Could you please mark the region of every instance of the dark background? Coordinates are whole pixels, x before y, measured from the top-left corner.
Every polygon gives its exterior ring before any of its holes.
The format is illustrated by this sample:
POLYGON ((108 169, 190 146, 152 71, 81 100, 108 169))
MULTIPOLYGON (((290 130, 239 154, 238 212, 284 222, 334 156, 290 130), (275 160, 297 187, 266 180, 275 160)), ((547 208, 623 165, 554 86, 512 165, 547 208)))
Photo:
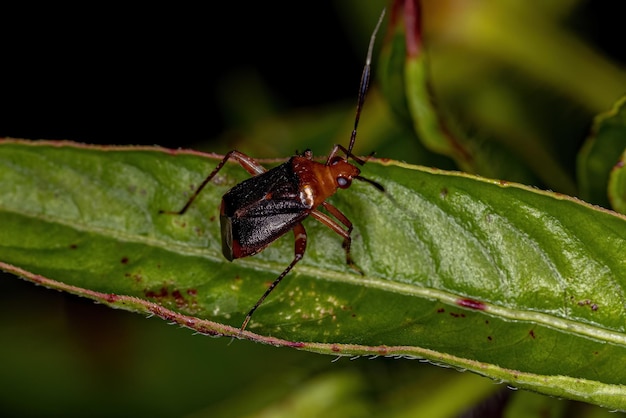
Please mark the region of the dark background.
POLYGON ((165 146, 180 146, 217 137, 226 127, 221 105, 226 95, 223 84, 234 74, 247 72, 258 76, 284 108, 313 106, 356 94, 363 58, 362 53, 356 54, 345 32, 345 26, 333 8, 321 5, 287 8, 260 3, 216 2, 207 7, 152 6, 143 8, 104 7, 97 9, 58 9, 52 6, 3 15, 2 58, 0 135, 33 139, 68 139, 89 143, 112 144, 157 144, 165 146))
MULTIPOLYGON (((360 27, 363 16, 350 17, 341 2, 300 4, 296 7, 264 2, 215 2, 205 6, 131 6, 68 7, 45 5, 17 10, 1 10, 2 34, 0 41, 0 137, 7 136, 32 139, 68 139, 88 143, 111 144, 155 144, 174 147, 205 142, 218 136, 232 123, 224 113, 228 84, 233 75, 244 73, 258 77, 283 110, 354 99, 370 27, 360 27)), ((618 61, 626 62, 619 12, 613 2, 582 2, 565 22, 598 50, 618 61)))

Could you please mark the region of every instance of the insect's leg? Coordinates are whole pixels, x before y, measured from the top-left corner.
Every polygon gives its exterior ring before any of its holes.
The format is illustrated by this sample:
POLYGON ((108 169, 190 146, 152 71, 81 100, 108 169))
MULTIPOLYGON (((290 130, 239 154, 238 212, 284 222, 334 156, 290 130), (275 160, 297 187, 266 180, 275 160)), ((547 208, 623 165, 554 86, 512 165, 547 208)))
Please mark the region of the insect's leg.
POLYGON ((296 225, 293 229, 295 241, 295 255, 293 260, 287 267, 272 283, 265 292, 248 313, 240 329, 240 333, 245 329, 251 318, 251 317, 256 310, 280 282, 303 257, 306 249, 307 235, 305 230, 301 223, 296 225))
POLYGON ((363 275, 363 273, 353 260, 350 253, 351 245, 351 234, 353 226, 350 220, 340 211, 337 208, 326 202, 322 202, 322 206, 342 224, 347 228, 345 229, 336 221, 329 216, 320 211, 316 210, 311 212, 311 216, 330 228, 338 234, 341 235, 344 239, 342 246, 344 248, 346 255, 346 263, 353 269, 363 275))
POLYGON ((356 162, 361 165, 364 165, 375 153, 373 152, 363 159, 354 155, 350 151, 340 144, 335 144, 328 156, 327 160, 326 165, 329 165, 331 160, 335 157, 339 150, 343 151, 346 155, 346 158, 350 157, 356 162))
POLYGON ((184 206, 178 211, 170 211, 160 210, 159 213, 172 214, 180 215, 184 214, 189 207, 206 185, 222 168, 229 159, 234 159, 247 171, 254 176, 264 173, 266 169, 250 157, 240 152, 235 150, 228 152, 212 172, 208 175, 194 192, 184 206))

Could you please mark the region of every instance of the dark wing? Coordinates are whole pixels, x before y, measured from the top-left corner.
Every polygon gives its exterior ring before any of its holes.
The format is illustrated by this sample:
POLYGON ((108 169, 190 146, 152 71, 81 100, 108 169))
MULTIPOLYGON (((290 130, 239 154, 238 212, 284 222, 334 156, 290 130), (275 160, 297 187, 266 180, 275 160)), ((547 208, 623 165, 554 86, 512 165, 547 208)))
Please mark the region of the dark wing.
POLYGON ((221 217, 223 251, 226 258, 230 260, 256 254, 272 242, 287 232, 309 215, 311 209, 303 204, 300 198, 300 183, 292 168, 291 161, 289 161, 267 172, 249 179, 237 185, 224 195, 221 217))

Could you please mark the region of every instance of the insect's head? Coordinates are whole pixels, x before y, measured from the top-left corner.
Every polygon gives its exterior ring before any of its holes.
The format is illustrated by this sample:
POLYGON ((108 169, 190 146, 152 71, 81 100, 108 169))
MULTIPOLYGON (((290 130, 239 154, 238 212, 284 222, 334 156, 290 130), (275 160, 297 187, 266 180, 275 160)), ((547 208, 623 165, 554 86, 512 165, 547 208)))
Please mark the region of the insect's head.
POLYGON ((347 157, 335 156, 329 161, 328 165, 335 179, 335 181, 338 187, 344 189, 348 188, 351 184, 353 179, 359 177, 360 171, 357 167, 352 164, 348 162, 347 157))

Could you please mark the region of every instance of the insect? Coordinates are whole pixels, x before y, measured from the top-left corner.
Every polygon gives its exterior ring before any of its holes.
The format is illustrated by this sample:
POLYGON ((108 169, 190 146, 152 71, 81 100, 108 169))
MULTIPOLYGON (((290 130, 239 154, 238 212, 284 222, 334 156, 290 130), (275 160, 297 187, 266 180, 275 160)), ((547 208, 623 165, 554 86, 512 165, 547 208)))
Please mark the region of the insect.
POLYGON ((310 215, 327 226, 343 238, 343 247, 348 265, 359 272, 350 254, 352 223, 341 211, 325 201, 339 189, 349 188, 353 179, 367 182, 382 190, 382 186, 361 176, 359 168, 349 162, 349 157, 361 166, 368 160, 353 155, 352 150, 356 139, 358 123, 370 80, 372 51, 376 35, 385 14, 384 9, 371 36, 359 89, 355 120, 348 148, 338 144, 334 145, 325 163, 315 162, 311 151, 307 150, 290 158, 287 162, 268 170, 250 157, 235 150, 228 152, 217 166, 203 181, 179 211, 160 211, 160 213, 179 215, 184 214, 202 190, 222 168, 228 160, 234 160, 253 176, 230 189, 221 199, 220 218, 223 256, 230 261, 259 253, 275 240, 291 230, 295 238, 295 255, 293 260, 271 284, 247 314, 240 328, 240 332, 245 329, 255 311, 281 281, 304 256, 307 242, 307 234, 301 222, 310 215))

